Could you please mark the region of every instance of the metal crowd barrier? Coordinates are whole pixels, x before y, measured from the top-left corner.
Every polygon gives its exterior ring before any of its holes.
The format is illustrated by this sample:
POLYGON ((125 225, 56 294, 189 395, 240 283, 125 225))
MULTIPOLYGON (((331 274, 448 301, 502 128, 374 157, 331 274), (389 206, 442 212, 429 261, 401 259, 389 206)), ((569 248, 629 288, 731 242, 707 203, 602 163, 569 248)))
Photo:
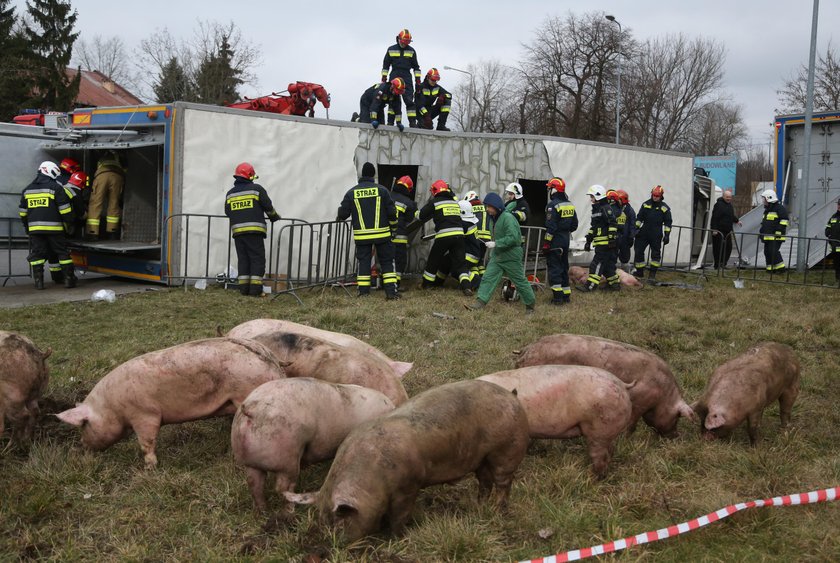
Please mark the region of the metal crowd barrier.
POLYGON ((23 230, 23 226, 19 218, 0 218, 0 253, 5 253, 0 265, 0 274, 3 278, 3 288, 13 278, 31 278, 31 272, 27 257, 29 253, 29 242, 28 237, 23 230))
POLYGON ((356 278, 356 267, 355 246, 352 235, 352 224, 348 221, 331 221, 315 223, 301 223, 286 225, 279 229, 277 238, 275 263, 281 266, 278 272, 285 272, 275 281, 284 287, 276 290, 275 298, 280 295, 290 294, 302 305, 298 290, 336 285, 342 287, 356 278))

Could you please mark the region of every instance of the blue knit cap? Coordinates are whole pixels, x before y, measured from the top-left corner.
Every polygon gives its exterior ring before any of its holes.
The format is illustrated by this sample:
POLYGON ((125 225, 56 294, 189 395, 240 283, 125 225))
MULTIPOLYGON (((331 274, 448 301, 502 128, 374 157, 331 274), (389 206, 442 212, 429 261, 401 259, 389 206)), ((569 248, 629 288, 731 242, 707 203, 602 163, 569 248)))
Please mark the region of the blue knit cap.
POLYGON ((497 194, 493 192, 489 192, 485 197, 483 201, 486 207, 488 205, 497 209, 499 212, 504 211, 505 207, 501 197, 497 194))

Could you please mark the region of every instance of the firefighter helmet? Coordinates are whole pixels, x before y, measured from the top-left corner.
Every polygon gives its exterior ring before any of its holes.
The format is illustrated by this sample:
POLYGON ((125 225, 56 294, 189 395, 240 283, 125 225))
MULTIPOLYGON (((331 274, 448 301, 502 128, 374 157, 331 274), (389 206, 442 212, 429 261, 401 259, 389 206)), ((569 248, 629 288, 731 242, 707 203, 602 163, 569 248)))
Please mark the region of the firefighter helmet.
POLYGON ((449 185, 441 179, 437 180, 431 185, 430 190, 433 197, 444 191, 449 191, 450 189, 449 185))
POLYGON ((587 192, 588 195, 593 197, 596 201, 600 201, 606 197, 606 190, 603 186, 595 184, 590 187, 587 192))
POLYGON ((77 161, 71 158, 67 157, 67 158, 62 159, 59 166, 61 170, 71 174, 77 171, 81 168, 77 161))
POLYGON ((619 190, 621 189, 617 190, 617 191, 619 198, 619 200, 622 205, 626 205, 629 204, 629 196, 625 190, 619 190))
POLYGON ((505 189, 505 191, 513 194, 516 199, 521 199, 523 196, 523 187, 518 183, 514 182, 509 184, 505 189))
POLYGON ((410 31, 407 29, 402 29, 397 36, 397 41, 402 46, 406 46, 412 42, 412 37, 410 31))
POLYGON ((472 206, 472 204, 468 201, 462 200, 458 202, 460 209, 461 219, 470 223, 475 224, 479 221, 478 220, 475 215, 472 206))
POLYGON ((480 203, 480 197, 478 193, 474 191, 467 191, 462 198, 463 201, 471 202, 475 201, 479 201, 480 203))
POLYGON ((429 69, 425 77, 431 81, 438 82, 440 79, 440 74, 437 68, 433 68, 429 69))
POLYGON ((664 190, 661 185, 657 185, 652 188, 651 192, 651 196, 654 197, 660 197, 660 198, 664 197, 664 190))
POLYGON ((502 285, 502 296, 505 301, 513 302, 519 300, 519 293, 514 283, 507 278, 502 285))
POLYGON ((559 192, 564 193, 566 185, 563 179, 558 177, 554 177, 547 182, 546 186, 550 193, 559 192))
POLYGON ((398 95, 402 95, 405 91, 406 86, 405 85, 405 81, 401 78, 398 77, 391 80, 391 89, 393 94, 398 95))
POLYGON ((39 172, 53 179, 57 179, 60 174, 60 169, 58 165, 51 161, 45 161, 40 164, 39 168, 39 172))
POLYGON ((413 190, 414 185, 413 181, 410 176, 406 175, 399 178, 396 183, 404 186, 409 192, 413 190))
POLYGON ((778 202, 778 198, 775 190, 771 189, 766 189, 761 193, 761 197, 765 199, 769 203, 773 203, 778 202))
POLYGON ((235 177, 241 177, 249 180, 253 180, 258 177, 253 166, 247 162, 241 162, 236 168, 234 174, 235 177))
POLYGON ((68 180, 68 183, 80 189, 86 188, 87 183, 88 175, 81 171, 77 171, 72 174, 68 180))
POLYGON ((613 189, 609 189, 608 191, 607 189, 606 195, 607 199, 613 201, 617 203, 620 203, 620 197, 617 191, 613 189))

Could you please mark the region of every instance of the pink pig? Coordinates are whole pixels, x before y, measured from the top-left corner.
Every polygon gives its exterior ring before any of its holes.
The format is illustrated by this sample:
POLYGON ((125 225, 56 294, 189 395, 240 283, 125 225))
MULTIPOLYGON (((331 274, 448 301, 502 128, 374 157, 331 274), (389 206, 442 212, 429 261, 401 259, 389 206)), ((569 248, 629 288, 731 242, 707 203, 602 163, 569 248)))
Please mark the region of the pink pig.
POLYGON ((12 442, 18 443, 31 440, 33 434, 35 421, 39 411, 38 401, 48 386, 49 374, 46 361, 53 351, 49 348, 44 352, 38 349, 30 339, 14 332, 0 331, 0 357, 2 361, 0 368, 0 436, 4 429, 4 419, 8 419, 13 425, 12 442))
POLYGON ((82 427, 82 443, 91 450, 104 450, 120 440, 131 428, 136 433, 148 469, 157 465, 155 446, 160 426, 235 413, 236 409, 252 390, 265 382, 286 377, 284 372, 269 350, 255 341, 226 338, 212 338, 185 343, 162 350, 148 353, 125 362, 103 377, 94 387, 82 403, 57 415, 63 422, 82 427))

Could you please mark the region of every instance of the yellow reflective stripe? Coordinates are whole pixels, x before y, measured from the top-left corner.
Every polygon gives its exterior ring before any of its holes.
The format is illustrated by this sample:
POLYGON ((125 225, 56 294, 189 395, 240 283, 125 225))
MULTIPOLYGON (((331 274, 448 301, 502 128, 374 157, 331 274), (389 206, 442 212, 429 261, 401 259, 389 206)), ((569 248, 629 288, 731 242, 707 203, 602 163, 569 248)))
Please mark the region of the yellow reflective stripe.
POLYGON ((463 236, 464 234, 462 229, 446 229, 435 234, 435 238, 442 238, 452 236, 463 236))
POLYGON ((769 220, 774 220, 778 218, 778 214, 775 212, 769 212, 768 214, 767 212, 766 219, 769 220))

